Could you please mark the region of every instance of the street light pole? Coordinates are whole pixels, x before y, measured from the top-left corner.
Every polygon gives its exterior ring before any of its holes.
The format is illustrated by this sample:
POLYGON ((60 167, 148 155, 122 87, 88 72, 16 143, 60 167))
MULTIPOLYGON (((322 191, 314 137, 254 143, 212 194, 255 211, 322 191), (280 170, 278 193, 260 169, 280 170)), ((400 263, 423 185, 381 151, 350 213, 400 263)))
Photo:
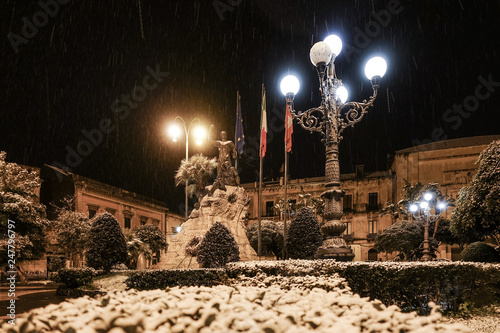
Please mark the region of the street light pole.
POLYGON ((429 229, 431 218, 436 224, 441 214, 447 207, 447 202, 443 200, 437 203, 432 200, 434 196, 431 192, 423 193, 423 199, 416 203, 411 204, 409 208, 417 220, 423 220, 422 215, 425 220, 424 223, 424 239, 422 243, 423 254, 421 258, 422 261, 429 261, 434 259, 431 253, 429 235, 429 229), (434 215, 431 214, 432 206, 434 203, 434 215), (420 213, 417 216, 416 214, 419 210, 420 207, 420 213))
POLYGON ((367 112, 368 108, 373 105, 376 98, 380 80, 387 68, 384 58, 376 57, 369 60, 365 68, 365 73, 372 85, 373 94, 369 99, 362 102, 347 102, 347 91, 342 82, 336 75, 334 62, 342 48, 342 42, 338 36, 332 34, 322 42, 315 43, 310 51, 311 62, 316 66, 322 99, 321 105, 303 112, 294 110, 293 105, 294 96, 298 92, 300 84, 297 78, 291 75, 286 76, 281 83, 281 90, 284 95, 293 118, 297 120, 303 129, 313 132, 321 133, 325 147, 325 185, 326 189, 321 196, 325 202, 324 213, 325 221, 321 228, 325 239, 318 251, 318 258, 332 258, 344 261, 348 261, 354 259, 354 254, 340 235, 345 230, 346 225, 340 221, 343 214, 341 199, 344 193, 340 187, 339 144, 342 139, 342 132, 360 121, 367 112))
MULTIPOLYGON (((200 124, 200 118, 194 118, 187 127, 183 118, 179 116, 175 117, 175 122, 182 126, 184 130, 186 147, 185 148, 185 161, 188 161, 189 155, 189 137, 191 129, 193 125, 200 124)), ((185 187, 185 219, 187 222, 188 216, 188 183, 186 180, 185 187)), ((175 142, 177 141, 177 137, 180 135, 178 127, 170 127, 170 134, 175 142)))

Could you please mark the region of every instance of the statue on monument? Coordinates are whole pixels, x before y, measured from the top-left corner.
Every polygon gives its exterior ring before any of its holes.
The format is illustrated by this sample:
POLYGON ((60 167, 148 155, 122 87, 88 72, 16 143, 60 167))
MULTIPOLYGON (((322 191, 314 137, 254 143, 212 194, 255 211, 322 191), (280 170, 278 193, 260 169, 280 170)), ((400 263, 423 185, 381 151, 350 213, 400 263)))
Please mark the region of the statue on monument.
POLYGON ((217 147, 219 152, 217 170, 217 175, 211 190, 209 194, 212 195, 216 189, 226 190, 225 186, 238 186, 240 182, 238 174, 232 163, 237 157, 237 153, 235 145, 231 140, 227 140, 227 134, 225 131, 221 131, 220 136, 220 140, 214 140, 213 137, 214 125, 211 125, 208 138, 214 146, 217 147))

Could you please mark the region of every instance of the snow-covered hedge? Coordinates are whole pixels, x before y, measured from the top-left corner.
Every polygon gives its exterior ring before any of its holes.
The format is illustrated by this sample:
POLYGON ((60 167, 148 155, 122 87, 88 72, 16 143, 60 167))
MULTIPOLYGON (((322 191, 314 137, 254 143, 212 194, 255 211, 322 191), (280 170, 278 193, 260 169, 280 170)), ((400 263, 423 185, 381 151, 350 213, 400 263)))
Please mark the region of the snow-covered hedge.
POLYGON ((224 269, 174 269, 166 270, 158 269, 156 270, 150 270, 136 271, 130 274, 125 283, 126 283, 128 287, 140 290, 163 289, 176 286, 212 286, 221 284, 228 279, 224 269))
POLYGON ((227 275, 231 278, 253 277, 261 274, 272 276, 326 276, 337 274, 345 279, 353 292, 358 293, 362 296, 380 300, 387 305, 396 304, 406 311, 419 310, 426 312, 429 300, 444 305, 447 310, 456 310, 461 303, 473 301, 477 293, 488 294, 492 301, 500 299, 500 265, 490 264, 455 262, 407 262, 403 263, 389 262, 338 262, 331 260, 289 260, 285 261, 260 261, 231 263, 226 266, 227 275))
MULTIPOLYGON (((95 299, 84 297, 30 311, 26 318, 18 318, 15 326, 5 323, 0 327, 0 331, 11 332, 201 332, 265 332, 269 333, 280 332, 354 332, 471 332, 468 328, 460 324, 447 325, 440 322, 441 315, 434 309, 429 317, 420 317, 413 313, 404 313, 396 306, 387 307, 378 301, 371 301, 351 293, 347 288, 335 288, 331 291, 315 288, 311 290, 295 288, 285 290, 277 286, 263 288, 257 287, 240 287, 219 286, 211 288, 203 287, 176 287, 168 290, 113 292, 102 298, 95 299)), ((342 279, 337 282, 342 285, 342 279)))
POLYGON ((91 285, 93 277, 97 276, 97 271, 90 267, 86 267, 84 268, 64 268, 59 270, 56 275, 53 276, 53 280, 60 283, 64 284, 65 287, 74 289, 82 286, 91 285))

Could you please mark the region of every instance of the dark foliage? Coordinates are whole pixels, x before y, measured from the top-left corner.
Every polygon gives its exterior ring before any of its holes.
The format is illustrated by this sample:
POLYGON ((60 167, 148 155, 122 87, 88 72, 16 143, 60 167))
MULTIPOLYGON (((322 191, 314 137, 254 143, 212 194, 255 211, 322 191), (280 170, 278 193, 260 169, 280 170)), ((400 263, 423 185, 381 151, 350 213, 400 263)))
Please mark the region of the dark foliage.
POLYGON ((133 288, 139 290, 143 290, 164 289, 168 287, 183 286, 207 286, 209 287, 221 284, 227 280, 227 276, 223 269, 193 269, 179 270, 175 270, 150 270, 136 271, 131 274, 125 282, 129 288, 133 288))
POLYGON ((143 225, 134 231, 135 235, 143 242, 148 244, 153 253, 155 253, 163 249, 168 249, 168 244, 166 240, 165 236, 161 231, 158 226, 154 225, 143 225))
POLYGON ((65 267, 66 263, 66 258, 62 256, 55 256, 51 257, 48 257, 47 260, 47 268, 49 272, 56 272, 65 267))
POLYGON ((452 213, 451 218, 451 229, 454 235, 460 239, 464 243, 471 243, 484 240, 487 237, 494 237, 499 244, 500 228, 500 187, 500 161, 500 140, 492 142, 486 149, 482 151, 476 163, 479 164, 477 172, 473 177, 471 183, 460 190, 458 196, 456 208, 452 213))
POLYGON ((89 266, 96 269, 102 269, 105 271, 110 271, 113 265, 120 263, 125 263, 127 260, 127 247, 124 235, 117 220, 110 213, 104 213, 94 219, 89 235, 86 253, 85 254, 88 267, 89 266))
POLYGON ((93 269, 88 267, 86 268, 78 268, 64 269, 60 269, 54 279, 56 282, 63 283, 65 287, 73 289, 78 287, 90 285, 94 276, 96 276, 96 271, 93 269))
POLYGON ((288 256, 293 259, 313 259, 319 247, 322 243, 322 238, 319 223, 312 209, 308 208, 302 208, 297 213, 288 230, 287 239, 287 248, 288 256))
MULTIPOLYGON (((278 260, 282 257, 284 237, 283 236, 283 223, 279 222, 270 221, 263 220, 261 223, 261 242, 262 254, 267 255, 274 255, 278 260)), ((254 223, 247 231, 247 235, 250 244, 257 253, 258 249, 258 223, 254 223)))
POLYGON ((390 253, 395 252, 399 252, 404 255, 405 259, 410 260, 415 250, 419 247, 423 240, 423 233, 424 229, 422 223, 417 221, 400 221, 391 225, 379 234, 377 236, 374 248, 380 252, 386 252, 390 253))
POLYGON ((482 242, 476 242, 469 245, 465 248, 461 254, 461 260, 469 262, 476 262, 493 263, 500 262, 500 255, 493 247, 486 244, 482 242))
POLYGON ((197 262, 201 264, 206 268, 215 268, 224 267, 225 264, 229 262, 239 261, 239 248, 234 238, 229 230, 220 222, 216 222, 208 231, 205 235, 198 251, 197 262))

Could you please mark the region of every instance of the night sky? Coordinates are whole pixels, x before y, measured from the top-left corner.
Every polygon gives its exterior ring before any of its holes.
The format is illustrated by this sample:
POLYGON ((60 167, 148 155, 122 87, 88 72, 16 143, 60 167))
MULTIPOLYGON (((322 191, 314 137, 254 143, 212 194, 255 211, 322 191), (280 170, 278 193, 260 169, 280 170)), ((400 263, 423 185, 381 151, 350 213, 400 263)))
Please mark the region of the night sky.
MULTIPOLYGON (((387 170, 387 154, 425 142, 479 135, 500 134, 500 28, 500 0, 352 1, 217 0, 193 1, 110 0, 63 0, 55 7, 55 0, 41 0, 51 15, 44 14, 37 2, 3 0, 0 5, 2 45, 0 88, 0 150, 6 151, 8 161, 41 167, 44 163, 70 166, 72 172, 163 201, 173 212, 182 213, 183 187, 174 188, 173 175, 185 153, 184 139, 174 144, 165 135, 164 127, 179 114, 188 122, 198 116, 207 127, 215 123, 217 131, 226 130, 233 139, 236 113, 236 92, 240 90, 246 140, 245 153, 239 163, 242 182, 257 181, 261 86, 263 82, 267 90, 269 141, 264 167, 264 179, 278 178, 284 159, 283 124, 285 101, 279 90, 279 83, 286 74, 296 74, 302 83, 295 100, 295 109, 304 110, 321 104, 316 71, 309 59, 309 48, 332 32, 344 40, 344 48, 336 61, 337 74, 348 88, 350 101, 360 101, 371 96, 371 86, 363 74, 364 63, 373 55, 384 55, 388 61, 388 71, 382 80, 377 101, 363 121, 345 132, 340 148, 341 169, 343 173, 353 172, 356 164, 364 164, 367 171, 387 170), (77 151, 79 146, 88 156, 71 157, 67 162, 68 150, 77 151), (95 145, 82 144, 90 134, 95 145)), ((310 134, 295 124, 290 169, 291 178, 324 176, 324 148, 318 134, 310 134)), ((193 141, 189 152, 216 156, 215 147, 197 147, 193 141)))

